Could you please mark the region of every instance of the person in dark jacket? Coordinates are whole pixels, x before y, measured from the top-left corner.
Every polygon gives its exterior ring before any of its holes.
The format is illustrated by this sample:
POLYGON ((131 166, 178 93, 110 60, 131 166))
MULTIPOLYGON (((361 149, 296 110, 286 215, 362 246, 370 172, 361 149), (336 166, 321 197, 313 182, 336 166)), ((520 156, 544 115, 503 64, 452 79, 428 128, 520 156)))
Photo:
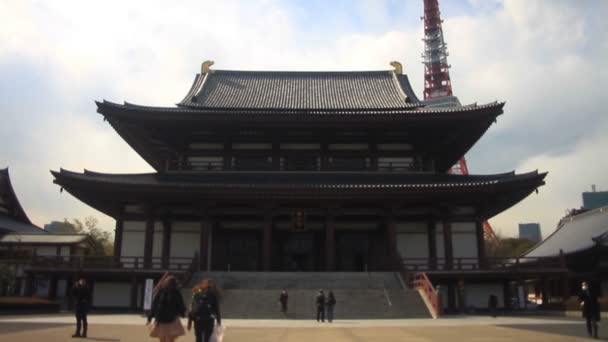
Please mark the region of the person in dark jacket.
POLYGON ((336 302, 333 292, 331 289, 328 293, 326 305, 327 315, 328 322, 331 323, 333 322, 334 314, 334 309, 336 302))
POLYGON ((326 299, 322 289, 320 289, 318 294, 316 297, 317 318, 317 322, 324 322, 325 320, 325 303, 326 299))
POLYGON ((91 299, 91 292, 84 279, 80 278, 77 282, 72 289, 72 294, 75 299, 75 313, 77 324, 75 334, 71 337, 76 338, 80 337, 87 338, 87 331, 88 327, 87 316, 90 307, 91 299))
POLYGON ((286 290, 284 289, 283 289, 280 295, 279 301, 281 306, 281 312, 285 314, 287 313, 288 295, 286 290))
POLYGON ((196 342, 209 342, 214 330, 214 321, 216 321, 218 326, 221 326, 221 317, 219 303, 219 290, 212 279, 206 279, 193 287, 193 296, 188 319, 188 331, 194 325, 196 342))
POLYGON ((491 294, 489 297, 488 306, 491 316, 495 318, 497 317, 497 313, 498 299, 496 295, 495 294, 491 294))
POLYGON ((159 338, 161 342, 173 342, 177 337, 185 335, 185 331, 180 321, 179 317, 185 317, 186 313, 186 308, 181 294, 177 286, 177 279, 173 276, 168 276, 161 281, 159 290, 153 300, 152 307, 148 315, 148 325, 154 318, 155 324, 150 332, 150 337, 154 337, 159 338))
POLYGON ((586 321, 587 330, 590 337, 597 339, 598 337, 598 321, 600 321, 600 308, 597 296, 589 288, 587 282, 582 282, 581 287, 581 291, 579 295, 580 305, 582 309, 582 314, 586 321))

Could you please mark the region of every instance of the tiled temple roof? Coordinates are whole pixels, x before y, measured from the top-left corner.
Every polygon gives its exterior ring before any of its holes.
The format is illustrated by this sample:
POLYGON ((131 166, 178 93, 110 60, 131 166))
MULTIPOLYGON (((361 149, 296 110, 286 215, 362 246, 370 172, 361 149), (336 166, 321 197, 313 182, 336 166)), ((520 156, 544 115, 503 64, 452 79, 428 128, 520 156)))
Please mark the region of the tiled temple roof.
POLYGON ((23 209, 16 195, 12 186, 9 173, 8 168, 0 169, 0 234, 8 232, 25 233, 45 233, 44 230, 32 224, 32 223, 23 209))
POLYGON ((205 75, 198 74, 188 94, 177 106, 181 107, 227 109, 274 109, 279 110, 294 109, 400 109, 419 107, 419 102, 412 89, 406 75, 397 74, 393 71, 341 72, 290 72, 213 70, 205 75))

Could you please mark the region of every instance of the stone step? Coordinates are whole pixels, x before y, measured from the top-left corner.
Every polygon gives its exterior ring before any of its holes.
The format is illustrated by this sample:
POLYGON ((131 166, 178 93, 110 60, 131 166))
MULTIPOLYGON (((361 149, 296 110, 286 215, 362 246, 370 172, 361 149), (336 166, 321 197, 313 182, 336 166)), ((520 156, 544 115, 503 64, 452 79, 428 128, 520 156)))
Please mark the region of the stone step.
MULTIPOLYGON (((389 290, 370 289, 366 290, 356 289, 335 289, 334 293, 336 298, 335 315, 336 319, 425 318, 430 317, 425 305, 417 291, 389 290)), ((223 318, 262 319, 315 319, 316 313, 315 298, 317 294, 317 290, 288 289, 289 298, 288 305, 288 311, 286 315, 280 312, 280 305, 278 299, 281 291, 264 289, 260 290, 248 289, 231 289, 222 291, 221 302, 221 310, 223 318)), ((190 303, 190 294, 186 293, 187 302, 190 303)))

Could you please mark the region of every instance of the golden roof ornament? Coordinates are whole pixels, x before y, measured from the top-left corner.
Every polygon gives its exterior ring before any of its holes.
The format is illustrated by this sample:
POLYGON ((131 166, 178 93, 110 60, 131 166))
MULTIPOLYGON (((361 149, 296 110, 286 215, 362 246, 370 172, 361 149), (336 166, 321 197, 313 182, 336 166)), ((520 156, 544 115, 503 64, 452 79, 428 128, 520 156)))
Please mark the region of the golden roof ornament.
POLYGON ((211 60, 207 60, 203 62, 201 68, 201 74, 207 74, 211 72, 210 66, 211 67, 214 63, 215 62, 211 60))
POLYGON ((395 68, 394 72, 399 75, 403 74, 403 68, 401 63, 397 61, 393 61, 389 64, 395 68))

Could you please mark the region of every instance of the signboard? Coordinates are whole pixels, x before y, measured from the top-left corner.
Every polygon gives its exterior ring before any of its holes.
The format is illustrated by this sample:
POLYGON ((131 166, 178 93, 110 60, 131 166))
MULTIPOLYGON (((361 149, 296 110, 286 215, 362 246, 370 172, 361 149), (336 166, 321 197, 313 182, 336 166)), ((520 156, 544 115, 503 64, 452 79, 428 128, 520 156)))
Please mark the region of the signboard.
POLYGON ((154 282, 153 279, 146 279, 145 284, 144 296, 144 300, 143 307, 144 311, 150 311, 152 306, 152 294, 154 286, 154 282))

